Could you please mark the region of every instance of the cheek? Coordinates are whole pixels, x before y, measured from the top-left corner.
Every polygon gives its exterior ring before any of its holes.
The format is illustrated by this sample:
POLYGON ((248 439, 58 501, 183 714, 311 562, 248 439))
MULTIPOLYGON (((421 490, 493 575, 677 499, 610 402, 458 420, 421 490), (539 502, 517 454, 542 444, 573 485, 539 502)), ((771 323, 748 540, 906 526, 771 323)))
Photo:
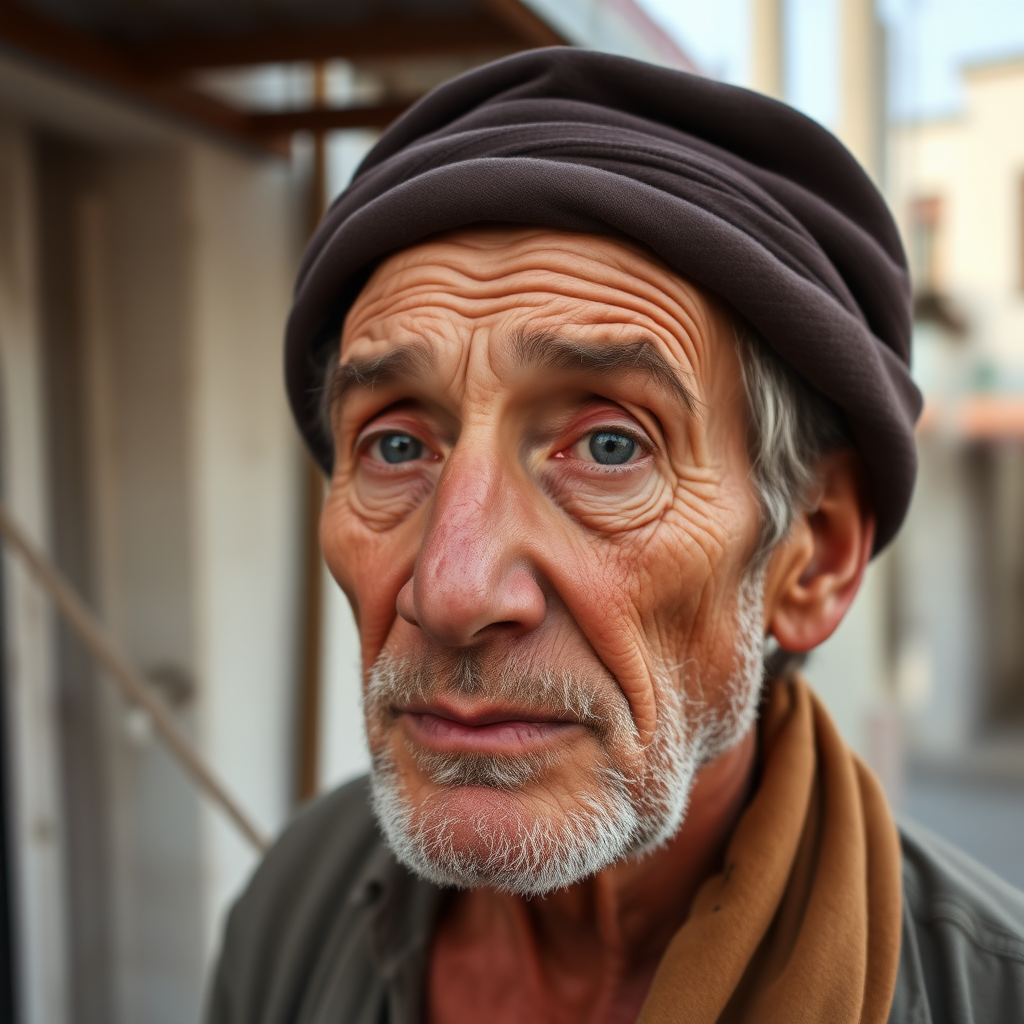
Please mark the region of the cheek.
POLYGON ((743 487, 720 481, 708 486, 691 485, 692 481, 680 487, 672 507, 646 545, 643 558, 650 584, 648 594, 639 604, 649 634, 656 639, 666 661, 680 666, 688 659, 698 659, 702 668, 709 667, 723 634, 731 636, 733 630, 732 597, 755 545, 757 525, 756 508, 743 487))
POLYGON ((733 537, 722 524, 730 519, 700 503, 700 515, 678 505, 648 527, 614 538, 580 538, 562 548, 571 555, 560 567, 551 567, 558 577, 557 586, 571 614, 606 667, 613 673, 628 701, 643 742, 649 740, 656 727, 659 710, 656 689, 662 679, 679 687, 689 674, 688 663, 699 668, 701 681, 714 686, 721 666, 723 679, 731 672, 734 623, 730 596, 740 577, 747 546, 739 530, 733 537))
POLYGON ((665 671, 657 639, 650 631, 649 606, 664 601, 662 591, 667 589, 660 566, 652 573, 648 555, 655 553, 642 536, 657 533, 657 527, 634 534, 612 538, 574 535, 561 546, 561 560, 546 568, 571 617, 603 664, 614 677, 628 702, 642 743, 648 742, 658 725, 654 679, 665 671))
POLYGON ((329 570, 350 601, 359 629, 364 668, 376 659, 397 616, 396 605, 398 592, 410 576, 415 556, 415 537, 408 521, 398 528, 381 532, 368 527, 364 519, 353 507, 348 491, 332 487, 323 507, 320 523, 320 541, 325 561, 329 570))
POLYGON ((364 472, 360 474, 351 494, 354 510, 368 529, 378 532, 391 530, 406 519, 428 499, 434 488, 435 482, 433 473, 425 470, 420 472, 388 473, 379 471, 375 473, 364 472))

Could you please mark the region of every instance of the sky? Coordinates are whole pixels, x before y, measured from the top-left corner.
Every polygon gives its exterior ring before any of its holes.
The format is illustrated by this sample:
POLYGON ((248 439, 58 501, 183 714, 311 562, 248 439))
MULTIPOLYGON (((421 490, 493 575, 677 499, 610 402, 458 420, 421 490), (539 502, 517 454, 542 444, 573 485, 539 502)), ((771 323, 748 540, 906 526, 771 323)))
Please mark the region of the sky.
MULTIPOLYGON (((1010 56, 1024 56, 1024 0, 877 0, 879 15, 887 30, 889 56, 888 67, 890 117, 901 120, 950 116, 958 111, 963 99, 958 70, 964 64, 1010 56)), ((785 43, 789 60, 786 78, 786 100, 832 128, 838 114, 838 46, 839 0, 785 0, 785 43)), ((672 35, 706 72, 736 84, 747 84, 749 62, 749 0, 637 0, 672 35)))

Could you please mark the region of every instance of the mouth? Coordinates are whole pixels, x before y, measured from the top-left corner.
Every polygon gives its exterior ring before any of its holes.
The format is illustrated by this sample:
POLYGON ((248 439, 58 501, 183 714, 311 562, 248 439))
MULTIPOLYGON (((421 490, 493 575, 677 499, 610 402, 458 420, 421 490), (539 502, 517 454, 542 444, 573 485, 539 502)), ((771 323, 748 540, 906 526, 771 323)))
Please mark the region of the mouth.
POLYGON ((397 709, 397 716, 408 736, 416 745, 439 753, 458 754, 486 754, 511 757, 533 754, 585 732, 585 727, 578 721, 540 715, 520 709, 489 707, 469 711, 448 706, 430 705, 397 709))

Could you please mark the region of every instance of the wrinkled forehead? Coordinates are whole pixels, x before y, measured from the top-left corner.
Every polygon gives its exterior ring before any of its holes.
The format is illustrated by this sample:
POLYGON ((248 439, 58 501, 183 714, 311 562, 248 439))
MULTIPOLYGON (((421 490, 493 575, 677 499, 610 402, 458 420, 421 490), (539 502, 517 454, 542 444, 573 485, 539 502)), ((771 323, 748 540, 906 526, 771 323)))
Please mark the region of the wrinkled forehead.
POLYGON ((497 348, 513 346, 524 334, 555 333, 581 344, 646 341, 669 362, 698 377, 709 374, 723 340, 733 338, 734 316, 725 304, 699 286, 680 277, 638 242, 537 228, 484 225, 443 234, 389 256, 377 267, 348 312, 343 332, 342 359, 378 354, 384 349, 411 342, 441 345, 458 341, 482 323, 488 326, 488 344, 497 348))
POLYGON ((661 288, 668 294, 689 293, 702 304, 711 301, 697 285, 685 281, 642 244, 631 240, 539 228, 495 225, 478 225, 437 235, 392 254, 378 265, 348 312, 347 326, 366 315, 367 309, 384 298, 392 298, 408 288, 424 284, 461 288, 484 297, 499 283, 506 288, 534 288, 545 274, 556 287, 558 277, 592 283, 611 302, 620 290, 640 296, 661 288))

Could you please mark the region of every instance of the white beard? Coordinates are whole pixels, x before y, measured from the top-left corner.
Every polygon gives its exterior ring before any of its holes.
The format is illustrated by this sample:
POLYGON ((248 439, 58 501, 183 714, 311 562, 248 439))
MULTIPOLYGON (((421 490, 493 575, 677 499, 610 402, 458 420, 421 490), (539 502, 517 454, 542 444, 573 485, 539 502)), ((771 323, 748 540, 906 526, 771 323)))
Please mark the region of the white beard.
POLYGON ((468 659, 448 678, 431 677, 428 667, 384 654, 370 671, 365 700, 368 721, 386 721, 393 704, 443 691, 509 697, 518 708, 535 707, 564 712, 643 756, 645 776, 637 779, 608 763, 594 767, 592 789, 573 793, 574 808, 552 817, 503 811, 496 820, 478 813, 470 823, 446 807, 446 797, 460 787, 477 786, 513 793, 540 779, 548 765, 545 758, 414 753, 417 765, 439 790, 419 807, 409 801, 389 750, 374 754, 371 787, 374 810, 383 833, 400 863, 435 885, 462 888, 488 886, 523 896, 540 895, 575 884, 625 857, 642 855, 670 840, 683 824, 697 769, 734 747, 747 733, 756 719, 762 681, 764 640, 762 619, 764 567, 748 572, 739 589, 736 610, 737 637, 734 666, 726 685, 728 702, 724 711, 703 704, 701 679, 686 679, 683 698, 666 675, 656 681, 658 723, 652 742, 643 750, 623 695, 621 703, 596 700, 586 678, 572 673, 523 673, 510 666, 497 681, 481 679, 468 659), (460 840, 468 827, 475 840, 470 844, 460 840))

